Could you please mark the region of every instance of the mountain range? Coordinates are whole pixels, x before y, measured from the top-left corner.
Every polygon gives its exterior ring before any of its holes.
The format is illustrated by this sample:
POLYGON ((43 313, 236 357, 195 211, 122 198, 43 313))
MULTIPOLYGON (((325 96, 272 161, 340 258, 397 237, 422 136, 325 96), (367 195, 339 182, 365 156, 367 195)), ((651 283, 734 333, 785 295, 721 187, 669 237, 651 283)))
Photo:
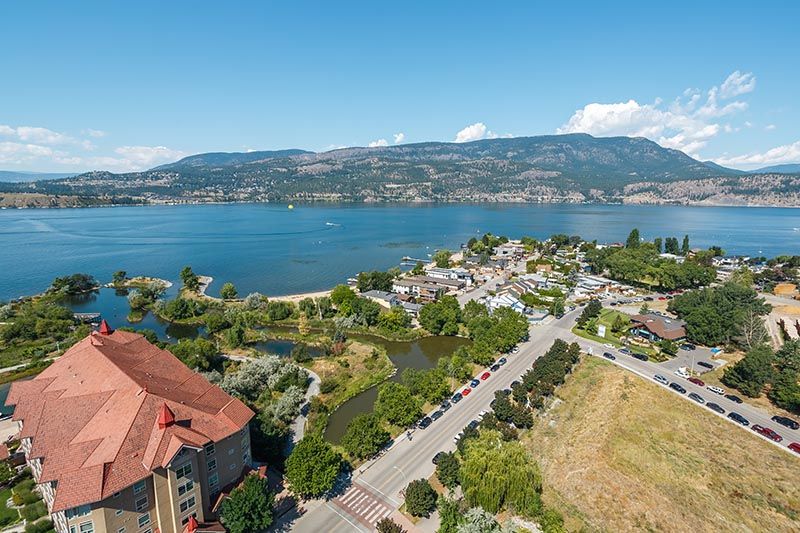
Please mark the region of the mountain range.
POLYGON ((195 155, 145 171, 116 174, 99 170, 72 177, 27 183, 0 184, 0 196, 8 198, 15 194, 48 199, 60 198, 58 205, 79 205, 84 201, 91 203, 131 203, 267 201, 345 201, 368 202, 392 201, 603 202, 762 205, 800 205, 800 175, 791 175, 792 167, 744 172, 697 160, 678 150, 665 148, 645 138, 617 137, 597 138, 586 134, 489 139, 465 143, 431 142, 380 147, 352 147, 317 153, 298 149, 236 153, 208 153, 195 155))

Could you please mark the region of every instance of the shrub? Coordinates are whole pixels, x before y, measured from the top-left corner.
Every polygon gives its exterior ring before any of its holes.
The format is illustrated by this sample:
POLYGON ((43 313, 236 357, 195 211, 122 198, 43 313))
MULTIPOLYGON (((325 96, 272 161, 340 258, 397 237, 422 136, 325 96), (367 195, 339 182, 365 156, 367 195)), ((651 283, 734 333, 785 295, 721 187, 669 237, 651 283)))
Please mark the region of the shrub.
POLYGON ((48 520, 42 520, 35 523, 30 523, 25 526, 25 533, 47 533, 54 532, 54 525, 51 520, 47 519, 48 520))
POLYGON ((34 503, 24 506, 20 511, 21 517, 29 522, 35 521, 35 520, 44 516, 47 514, 47 508, 44 502, 40 500, 34 503))

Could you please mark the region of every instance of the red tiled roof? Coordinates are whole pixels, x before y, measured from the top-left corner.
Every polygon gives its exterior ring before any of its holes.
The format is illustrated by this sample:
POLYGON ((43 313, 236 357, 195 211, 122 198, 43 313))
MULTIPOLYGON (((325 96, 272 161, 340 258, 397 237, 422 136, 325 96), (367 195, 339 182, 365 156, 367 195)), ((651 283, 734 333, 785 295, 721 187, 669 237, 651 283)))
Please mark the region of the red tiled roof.
POLYGON ((170 353, 151 344, 139 334, 108 329, 109 334, 94 333, 80 341, 34 379, 12 383, 5 405, 15 405, 14 420, 24 421, 20 436, 33 438, 29 458, 44 458, 40 482, 57 481, 58 485, 52 511, 58 511, 101 500, 148 476, 153 469, 167 466, 183 446, 197 447, 226 438, 245 426, 254 414, 248 407, 185 366, 170 353))

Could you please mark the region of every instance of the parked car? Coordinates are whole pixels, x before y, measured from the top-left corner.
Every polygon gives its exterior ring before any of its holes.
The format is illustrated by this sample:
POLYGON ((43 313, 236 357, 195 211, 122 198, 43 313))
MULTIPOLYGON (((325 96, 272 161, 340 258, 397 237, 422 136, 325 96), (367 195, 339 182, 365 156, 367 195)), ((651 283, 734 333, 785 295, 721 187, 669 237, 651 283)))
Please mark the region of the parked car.
POLYGON ((433 420, 428 416, 426 416, 420 420, 417 425, 421 429, 425 429, 431 425, 433 420))
POLYGON ((512 389, 516 386, 521 384, 522 383, 518 380, 515 380, 511 382, 510 386, 512 389))
POLYGON ((771 418, 771 420, 777 423, 793 430, 800 429, 800 423, 792 419, 782 416, 776 415, 771 418))
POLYGON ((619 349, 619 351, 620 353, 628 355, 632 353, 631 352, 628 348, 623 348, 619 349))
POLYGON ((604 345, 603 346, 607 348, 612 349, 614 348, 614 345, 610 343, 604 343, 604 345))
POLYGON ((434 465, 438 465, 439 462, 447 453, 443 451, 440 451, 433 457, 432 462, 434 465))
POLYGON ((649 357, 645 354, 637 352, 632 352, 631 356, 639 360, 644 361, 648 361, 649 357))
POLYGON ((445 412, 451 408, 451 404, 450 401, 444 399, 440 405, 440 409, 445 412))
POLYGON ((706 387, 706 389, 716 394, 720 395, 724 395, 725 393, 724 389, 711 385, 710 385, 706 387))
POLYGON ((713 369, 714 369, 714 365, 708 362, 704 361, 699 361, 698 360, 697 365, 705 368, 710 370, 713 369))
POLYGON ((691 399, 701 404, 705 404, 705 401, 703 397, 696 393, 692 392, 687 396, 691 399))
POLYGON ((455 404, 461 401, 462 397, 462 394, 460 393, 455 393, 451 398, 452 405, 453 404, 455 404))
POLYGON ((434 421, 438 420, 440 418, 444 415, 444 411, 440 410, 437 410, 430 415, 430 418, 434 421))
POLYGON ((749 422, 746 418, 739 414, 735 412, 731 412, 728 414, 728 418, 744 426, 749 426, 749 422))
POLYGON ((519 350, 520 350, 518 346, 514 346, 511 352, 515 354, 519 352, 519 350))
POLYGON ((487 371, 482 374, 481 373, 480 379, 484 381, 488 379, 491 375, 491 373, 487 371))
POLYGON ((754 431, 776 442, 780 442, 784 439, 773 430, 769 428, 762 426, 758 424, 755 424, 750 428, 754 431))
POLYGON ((679 369, 674 372, 674 374, 680 377, 687 379, 687 378, 691 376, 686 372, 684 367, 680 367, 679 369))
POLYGON ((470 388, 464 388, 466 389, 462 390, 461 395, 464 397, 468 396, 470 394, 471 390, 470 388))
POLYGON ((481 382, 477 379, 472 379, 470 382, 470 387, 472 388, 476 388, 480 383, 481 382))
POLYGON ((497 362, 498 365, 501 366, 505 365, 507 363, 507 359, 505 357, 501 357, 497 362))
POLYGON ((612 353, 608 352, 604 352, 603 355, 603 357, 609 360, 615 360, 616 358, 612 353))
POLYGON ((735 402, 733 403, 742 404, 743 400, 739 397, 735 395, 731 394, 726 394, 724 397, 729 400, 735 402))
POLYGON ((794 442, 793 442, 788 445, 788 447, 789 449, 795 452, 800 454, 800 443, 794 442))
POLYGON ((477 428, 479 424, 479 421, 477 420, 471 420, 467 425, 468 428, 473 429, 477 428))
POLYGON ((691 351, 697 348, 696 347, 696 346, 690 343, 684 343, 680 345, 680 349, 687 351, 691 351))
POLYGON ((651 296, 646 296, 642 298, 644 299, 642 300, 647 301, 652 301, 655 299, 651 296))
POLYGON ((669 384, 669 388, 673 389, 681 394, 685 394, 686 393, 686 389, 679 384, 675 382, 673 382, 669 384))
POLYGON ((663 376, 658 374, 654 375, 654 380, 663 385, 669 386, 669 380, 663 376))
POLYGON ((490 367, 490 369, 492 372, 496 372, 500 369, 500 365, 496 363, 490 367))
POLYGON ((698 386, 703 387, 706 385, 703 381, 696 377, 690 377, 689 376, 688 381, 698 386))
POLYGON ((708 408, 720 414, 724 414, 726 410, 717 404, 712 402, 710 402, 706 404, 708 408))

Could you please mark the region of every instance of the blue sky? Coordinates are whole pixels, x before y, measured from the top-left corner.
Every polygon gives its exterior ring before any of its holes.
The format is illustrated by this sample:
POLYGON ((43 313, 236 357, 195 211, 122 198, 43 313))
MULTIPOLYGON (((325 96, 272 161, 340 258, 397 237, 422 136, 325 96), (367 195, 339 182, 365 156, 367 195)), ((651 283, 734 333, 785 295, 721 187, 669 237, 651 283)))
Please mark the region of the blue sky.
POLYGON ((45 171, 126 170, 146 168, 195 152, 290 148, 324 150, 342 146, 532 135, 582 130, 597 135, 642 135, 695 156, 740 168, 754 168, 774 163, 800 162, 800 45, 797 39, 798 2, 661 3, 651 7, 641 2, 554 3, 532 2, 415 2, 382 4, 377 2, 28 2, 0 3, 0 169, 45 171))

